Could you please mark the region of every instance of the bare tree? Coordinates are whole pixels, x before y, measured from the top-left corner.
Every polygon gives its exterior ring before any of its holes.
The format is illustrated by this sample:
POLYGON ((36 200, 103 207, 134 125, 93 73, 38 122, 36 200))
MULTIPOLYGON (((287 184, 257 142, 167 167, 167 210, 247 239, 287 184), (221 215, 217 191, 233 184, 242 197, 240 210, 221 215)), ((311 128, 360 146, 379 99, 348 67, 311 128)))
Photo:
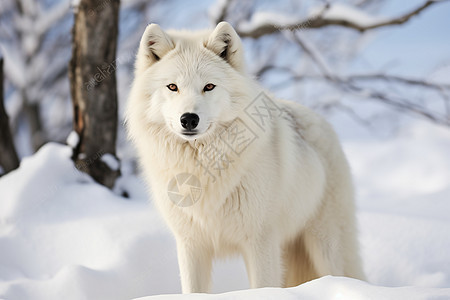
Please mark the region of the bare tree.
POLYGON ((348 16, 342 15, 336 15, 332 13, 333 8, 332 4, 327 3, 320 9, 318 13, 308 16, 304 19, 294 20, 290 20, 286 22, 278 22, 275 20, 268 20, 268 22, 260 23, 255 26, 247 26, 247 28, 241 28, 238 32, 241 37, 248 37, 257 38, 264 35, 274 33, 283 30, 295 30, 303 28, 321 28, 329 26, 341 26, 357 30, 361 32, 381 27, 404 24, 424 10, 437 2, 434 0, 429 0, 418 7, 411 10, 404 14, 397 17, 369 20, 366 22, 360 22, 348 16))
POLYGON ((0 6, 0 44, 5 56, 5 75, 12 88, 15 101, 20 104, 11 116, 11 122, 14 132, 18 131, 18 123, 22 121, 28 125, 31 142, 34 152, 48 140, 48 133, 42 119, 41 104, 46 95, 51 95, 55 98, 65 98, 67 94, 67 85, 60 85, 67 77, 67 60, 65 52, 68 45, 68 34, 61 30, 71 21, 65 17, 69 15, 69 1, 54 2, 51 6, 41 1, 9 0, 2 0, 0 6))
POLYGON ((98 0, 94 1, 86 0, 81 0, 75 11, 75 21, 73 29, 73 50, 69 68, 69 74, 74 116, 73 122, 75 131, 79 137, 78 142, 74 149, 73 158, 78 168, 89 174, 98 182, 110 188, 114 185, 115 180, 120 174, 119 166, 112 166, 110 160, 113 159, 118 163, 116 156, 116 143, 118 114, 117 110, 116 69, 116 50, 118 27, 119 0, 106 1, 98 0), (108 160, 104 159, 106 155, 110 156, 108 160))
MULTIPOLYGON (((0 155, 0 165, 3 169, 3 173, 7 173, 15 169, 19 166, 19 160, 15 148, 10 130, 9 123, 9 119, 3 104, 3 59, 4 58, 0 57, 0 155)), ((3 175, 1 171, 0 176, 3 175)))
MULTIPOLYGON (((421 117, 438 124, 450 126, 450 85, 432 81, 428 78, 415 78, 390 74, 385 69, 359 74, 342 74, 334 64, 343 57, 357 57, 358 39, 363 40, 367 33, 383 27, 397 26, 412 21, 414 17, 430 8, 448 0, 440 1, 427 0, 416 7, 405 9, 405 13, 392 17, 375 16, 369 7, 381 4, 373 0, 355 1, 353 6, 327 1, 315 7, 311 7, 298 14, 277 13, 257 10, 254 6, 239 6, 232 0, 224 1, 217 1, 216 8, 211 10, 211 18, 214 23, 224 20, 231 20, 241 37, 252 39, 256 44, 261 37, 282 37, 289 46, 296 47, 303 54, 302 59, 308 61, 301 66, 297 63, 281 64, 276 61, 277 52, 265 46, 265 56, 252 72, 261 78, 271 72, 278 72, 287 75, 289 80, 283 80, 283 86, 300 83, 305 84, 312 82, 327 86, 332 90, 331 94, 338 92, 348 97, 376 101, 399 111, 421 117), (345 54, 337 45, 346 33, 351 36, 345 45, 345 54), (420 93, 411 95, 407 92, 413 89, 420 89, 420 93), (338 28, 349 29, 341 34, 336 34, 338 28), (424 97, 423 93, 427 93, 432 97, 424 97), (332 34, 328 33, 331 29, 335 29, 332 34), (355 37, 354 31, 361 35, 355 37), (348 48, 349 41, 353 44, 348 48), (236 19, 236 15, 242 16, 236 19)), ((315 105, 324 109, 339 108, 356 116, 351 107, 338 100, 331 100, 327 99, 322 102, 315 97, 315 105)), ((273 46, 279 48, 280 43, 278 40, 273 46)), ((325 94, 322 89, 320 94, 325 94)))

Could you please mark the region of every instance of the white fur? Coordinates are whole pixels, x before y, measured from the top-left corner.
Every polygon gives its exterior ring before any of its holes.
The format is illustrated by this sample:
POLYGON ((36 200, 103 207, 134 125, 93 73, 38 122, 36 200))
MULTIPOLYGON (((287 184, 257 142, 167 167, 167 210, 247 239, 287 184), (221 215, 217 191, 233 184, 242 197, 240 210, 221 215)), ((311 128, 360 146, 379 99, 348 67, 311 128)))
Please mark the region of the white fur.
POLYGON ((241 254, 245 260, 251 287, 288 286, 329 274, 363 278, 357 246, 353 192, 349 168, 335 133, 325 120, 304 106, 281 100, 274 100, 282 113, 260 127, 245 111, 264 90, 245 73, 243 50, 239 37, 228 23, 221 22, 214 31, 190 32, 182 31, 164 32, 155 24, 149 25, 144 33, 137 56, 135 79, 130 93, 127 111, 127 125, 130 136, 136 146, 144 174, 151 187, 154 201, 176 238, 183 293, 209 291, 212 261, 214 257, 241 254), (194 205, 186 207, 176 206, 168 197, 168 183, 179 173, 191 173, 199 179, 202 189, 201 197, 194 205), (221 134, 236 122, 242 122, 257 138, 238 154, 225 145, 221 134), (199 163, 205 160, 207 152, 213 146, 226 156, 229 163, 212 177, 199 163), (181 132, 180 117, 185 112, 197 113, 200 118, 198 135, 185 137, 181 132), (216 84, 214 90, 203 93, 203 87, 209 83, 216 84), (166 86, 173 83, 179 87, 177 92, 170 91, 166 86))

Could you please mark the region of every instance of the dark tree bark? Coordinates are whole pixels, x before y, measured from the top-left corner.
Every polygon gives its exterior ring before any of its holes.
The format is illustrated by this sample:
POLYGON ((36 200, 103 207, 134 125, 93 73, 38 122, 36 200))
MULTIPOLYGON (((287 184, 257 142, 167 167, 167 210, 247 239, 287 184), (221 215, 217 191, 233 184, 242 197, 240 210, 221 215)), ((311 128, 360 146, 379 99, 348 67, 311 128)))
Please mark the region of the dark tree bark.
POLYGON ((47 142, 41 119, 40 110, 40 102, 30 102, 26 95, 21 98, 24 99, 24 110, 26 118, 27 118, 30 131, 32 147, 35 152, 43 145, 47 142))
POLYGON ((15 147, 13 142, 13 138, 10 129, 9 124, 9 120, 8 116, 4 107, 3 101, 3 58, 0 57, 0 165, 3 169, 4 173, 7 173, 15 169, 19 166, 19 161, 15 147))
POLYGON ((103 155, 109 153, 115 157, 118 115, 117 109, 116 66, 116 48, 118 32, 118 17, 120 1, 116 0, 107 1, 101 0, 81 0, 75 14, 75 20, 73 30, 73 45, 72 58, 69 65, 69 74, 74 116, 74 129, 79 137, 78 145, 74 148, 73 159, 76 164, 77 168, 89 174, 98 182, 110 188, 114 185, 115 180, 120 174, 120 170, 112 168, 101 159, 103 155))

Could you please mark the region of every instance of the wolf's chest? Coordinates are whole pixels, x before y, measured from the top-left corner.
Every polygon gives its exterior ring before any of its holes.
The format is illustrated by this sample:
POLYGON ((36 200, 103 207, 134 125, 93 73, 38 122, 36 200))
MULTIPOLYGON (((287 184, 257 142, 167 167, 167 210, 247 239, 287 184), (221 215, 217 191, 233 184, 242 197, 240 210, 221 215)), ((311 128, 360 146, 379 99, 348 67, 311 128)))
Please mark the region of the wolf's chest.
POLYGON ((245 203, 248 199, 244 197, 238 197, 238 194, 233 194, 224 199, 205 199, 205 201, 212 201, 217 200, 219 205, 200 203, 194 208, 192 216, 193 220, 197 225, 207 239, 212 242, 215 248, 223 248, 228 246, 240 244, 243 240, 247 239, 255 224, 252 222, 251 213, 245 203))

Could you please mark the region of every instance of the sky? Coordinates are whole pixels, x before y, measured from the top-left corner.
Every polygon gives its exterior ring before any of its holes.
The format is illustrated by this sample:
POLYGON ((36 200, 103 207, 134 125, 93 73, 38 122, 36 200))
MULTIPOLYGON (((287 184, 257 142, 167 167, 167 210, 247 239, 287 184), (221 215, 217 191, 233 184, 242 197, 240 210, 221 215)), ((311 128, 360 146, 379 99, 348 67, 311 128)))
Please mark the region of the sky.
MULTIPOLYGON (((430 74, 437 68, 445 67, 450 68, 450 1, 441 2, 428 8, 405 24, 400 26, 392 26, 378 30, 378 37, 368 44, 362 55, 372 66, 390 66, 392 72, 396 74, 415 76, 425 76, 430 74)), ((425 1, 421 0, 405 1, 399 0, 387 1, 386 5, 380 13, 384 15, 394 16, 418 6, 425 1)))

